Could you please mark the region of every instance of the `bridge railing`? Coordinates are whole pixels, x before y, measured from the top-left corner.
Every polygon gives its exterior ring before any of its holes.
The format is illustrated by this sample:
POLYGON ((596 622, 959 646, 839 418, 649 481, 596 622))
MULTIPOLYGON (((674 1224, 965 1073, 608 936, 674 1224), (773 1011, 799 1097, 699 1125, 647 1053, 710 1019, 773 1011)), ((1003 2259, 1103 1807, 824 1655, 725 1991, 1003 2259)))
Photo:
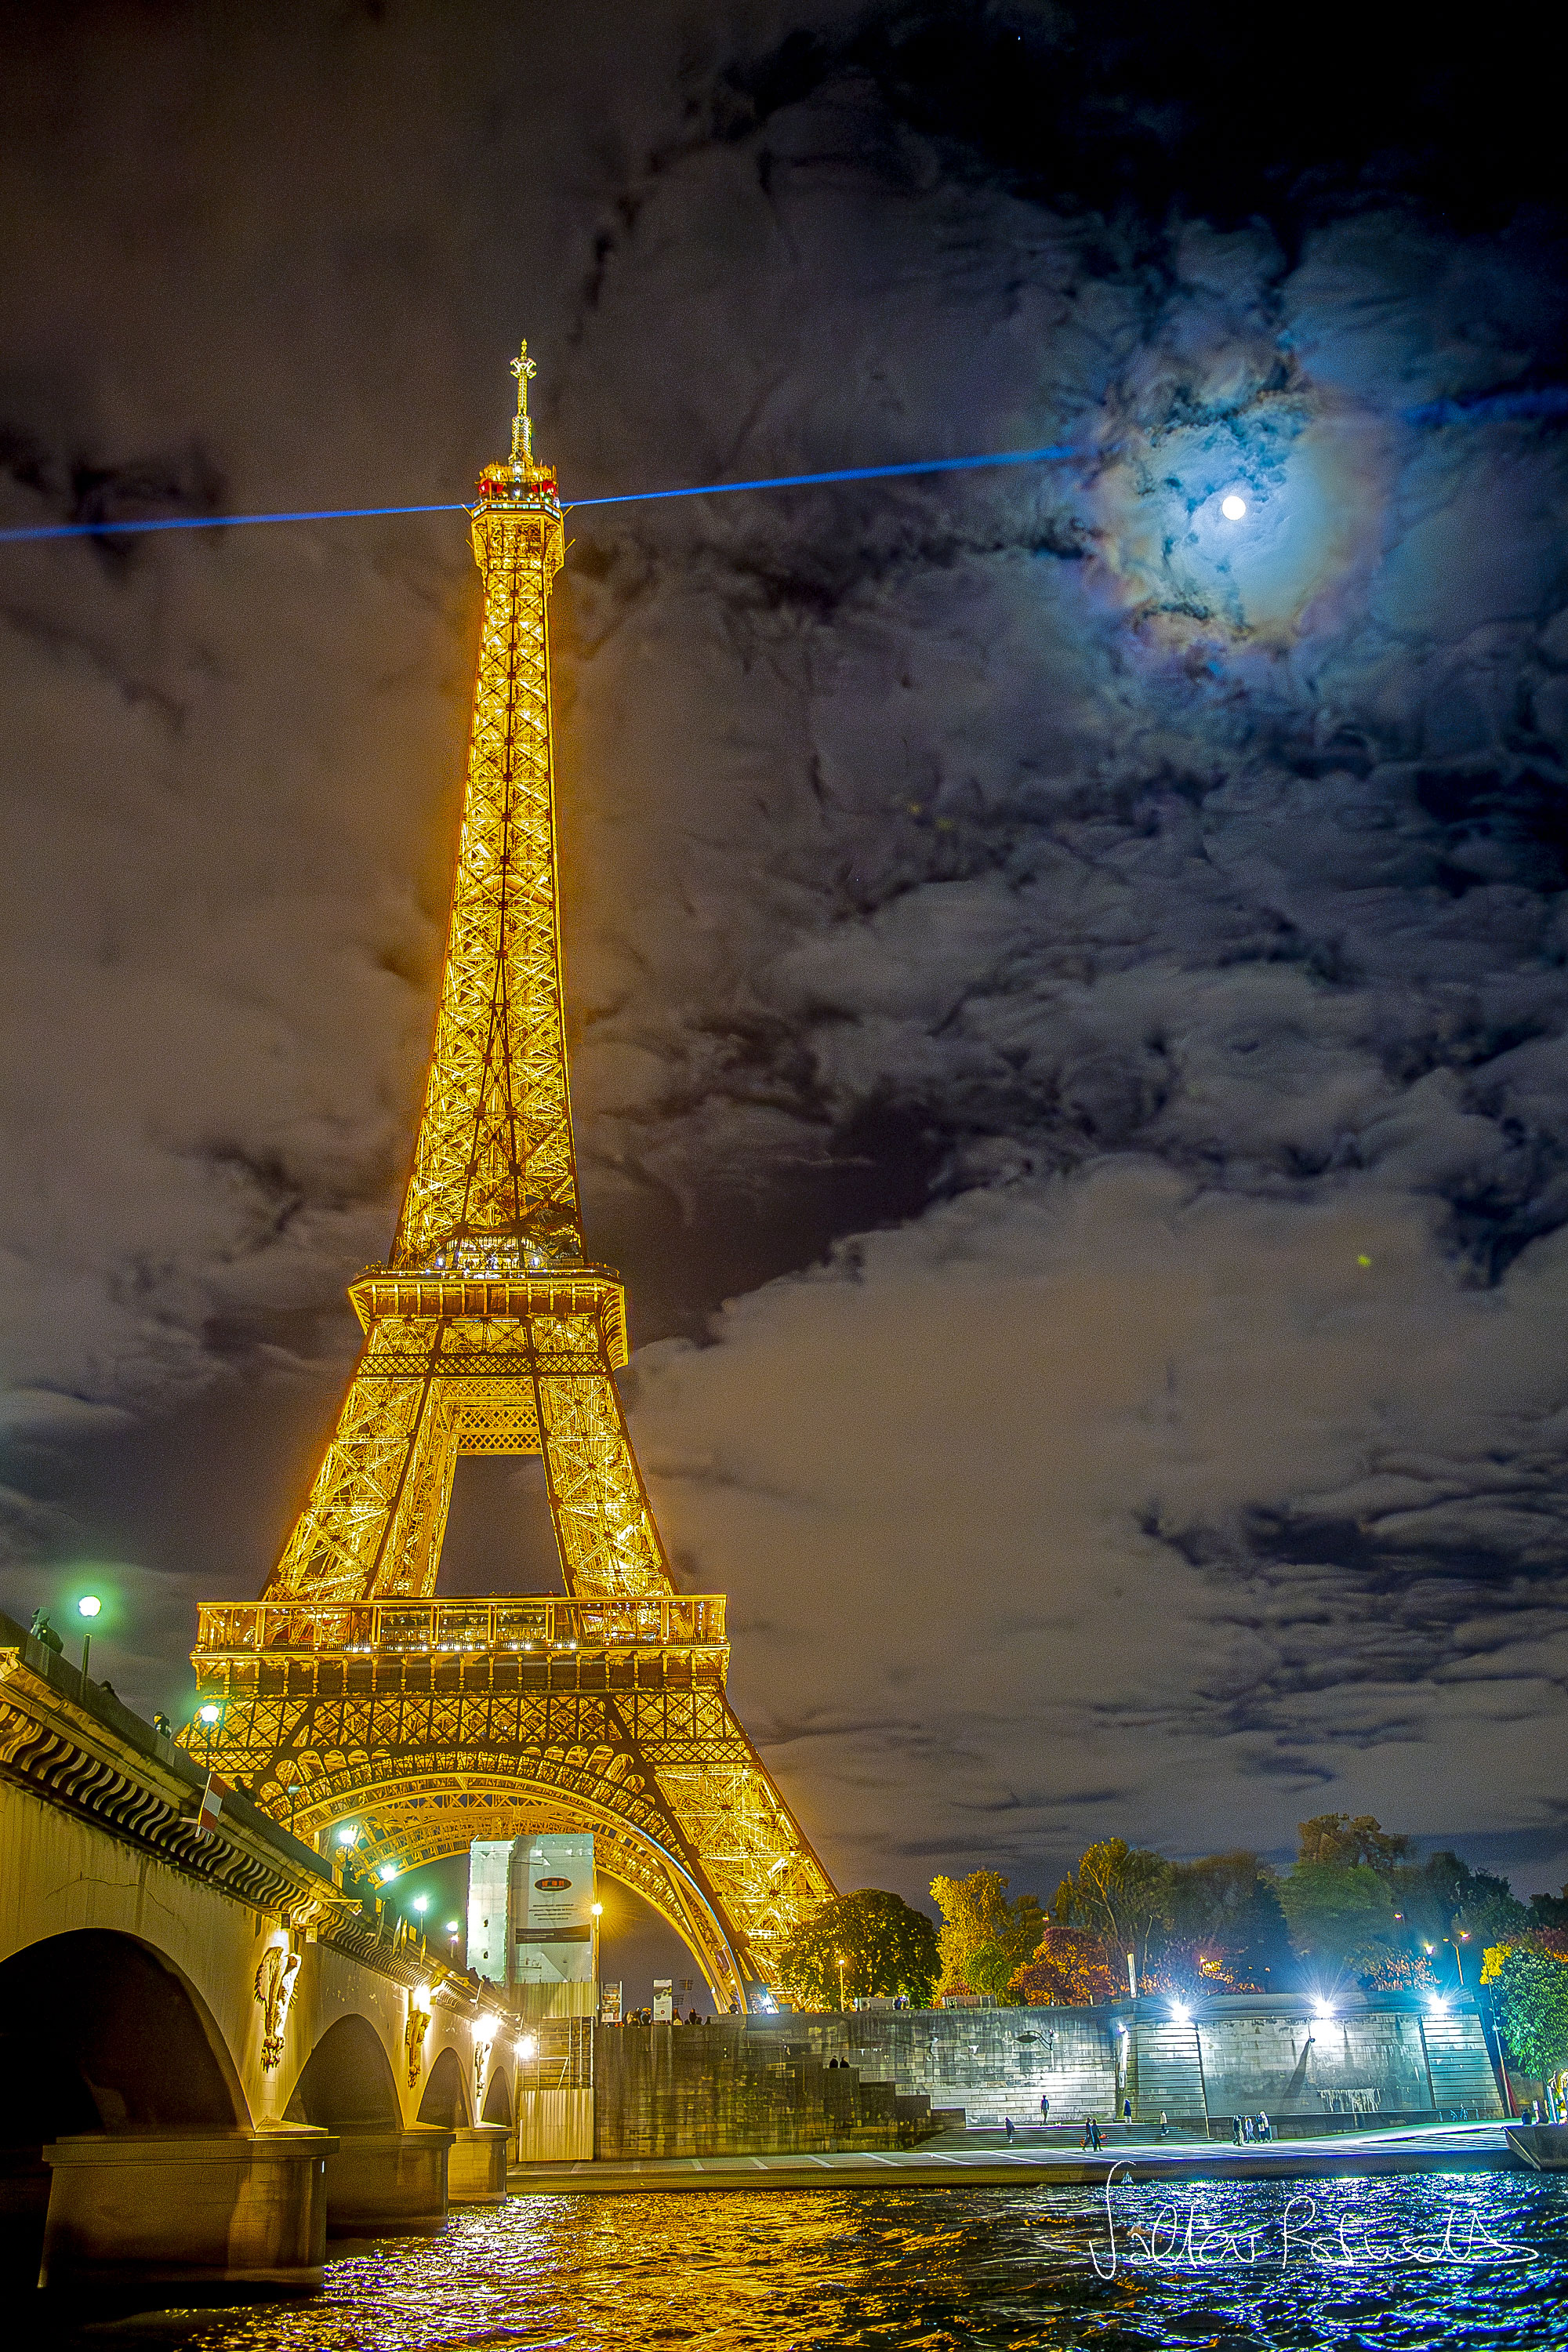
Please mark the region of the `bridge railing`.
POLYGON ((571 1653, 631 1646, 665 1647, 721 1646, 724 1643, 724 1595, 681 1596, 591 1601, 537 1596, 324 1605, 262 1602, 203 1604, 199 1612, 198 1652, 220 1654, 275 1653, 405 1655, 571 1653))

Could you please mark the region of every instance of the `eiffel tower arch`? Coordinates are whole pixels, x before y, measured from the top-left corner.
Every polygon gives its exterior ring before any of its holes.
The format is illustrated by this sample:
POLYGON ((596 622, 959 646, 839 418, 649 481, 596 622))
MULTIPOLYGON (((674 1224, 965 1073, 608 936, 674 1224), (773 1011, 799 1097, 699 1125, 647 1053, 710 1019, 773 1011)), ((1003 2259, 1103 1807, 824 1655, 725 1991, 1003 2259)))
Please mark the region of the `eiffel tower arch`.
POLYGON ((627 1355, 625 1295, 616 1273, 587 1259, 580 1218, 563 1012, 547 607, 564 542, 555 474, 533 456, 523 346, 510 457, 484 468, 470 517, 484 604, 465 792, 441 989, 422 1116, 392 1255, 349 1286, 364 1345, 305 1504, 258 1602, 202 1604, 195 1663, 200 1718, 183 1736, 195 1755, 324 1848, 352 1824, 361 1864, 405 1871, 491 1839, 555 1829, 594 1832, 600 1866, 651 1902, 686 1940, 721 2000, 740 2003, 771 1977, 778 1941, 834 1889, 727 1701, 724 1598, 678 1591, 637 1466, 614 1375, 627 1355), (492 1454, 542 1455, 565 1590, 563 1597, 435 1598, 457 1458, 492 1454))

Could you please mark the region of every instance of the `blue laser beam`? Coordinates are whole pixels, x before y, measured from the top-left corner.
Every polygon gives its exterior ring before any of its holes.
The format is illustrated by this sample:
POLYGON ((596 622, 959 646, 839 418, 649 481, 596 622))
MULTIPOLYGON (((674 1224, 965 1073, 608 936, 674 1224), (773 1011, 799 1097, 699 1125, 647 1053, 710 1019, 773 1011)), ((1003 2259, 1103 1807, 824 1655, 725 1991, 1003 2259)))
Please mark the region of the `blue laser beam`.
POLYGON ((847 482, 1057 461, 1082 457, 1088 453, 1075 446, 1054 445, 1026 451, 996 453, 847 468, 789 477, 760 478, 744 481, 609 496, 567 501, 567 508, 592 507, 798 487, 834 485, 847 482))
MULTIPOLYGON (((563 510, 796 488, 1063 461, 1089 454, 1075 446, 1053 445, 1034 449, 931 459, 582 499, 563 501, 563 510)), ((0 542, 10 543, 145 533, 469 511, 463 501, 402 506, 165 518, 31 526, 0 530, 0 542)))
POLYGON ((0 543, 239 527, 249 525, 305 522, 467 510, 459 501, 438 504, 319 510, 292 510, 247 514, 153 518, 132 520, 60 524, 0 530, 0 543))

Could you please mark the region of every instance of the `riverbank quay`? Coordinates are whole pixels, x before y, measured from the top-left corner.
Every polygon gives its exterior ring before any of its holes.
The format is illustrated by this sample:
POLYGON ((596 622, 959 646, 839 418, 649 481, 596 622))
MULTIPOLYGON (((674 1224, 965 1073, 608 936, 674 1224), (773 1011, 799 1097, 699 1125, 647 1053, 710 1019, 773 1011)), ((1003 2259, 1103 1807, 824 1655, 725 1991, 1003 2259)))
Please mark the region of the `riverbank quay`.
POLYGON ((1265 2143, 1241 2147, 1189 2137, 1179 2141, 1117 2132, 1099 2155, 1083 2150, 1078 2135, 1021 2133, 1011 2147, 992 2133, 949 2133, 912 2149, 757 2156, 653 2158, 511 2167, 508 2183, 510 2195, 681 2193, 694 2190, 1102 2185, 1110 2175, 1131 2180, 1305 2179, 1394 2173, 1524 2168, 1500 2122, 1337 2134, 1334 2138, 1265 2143))

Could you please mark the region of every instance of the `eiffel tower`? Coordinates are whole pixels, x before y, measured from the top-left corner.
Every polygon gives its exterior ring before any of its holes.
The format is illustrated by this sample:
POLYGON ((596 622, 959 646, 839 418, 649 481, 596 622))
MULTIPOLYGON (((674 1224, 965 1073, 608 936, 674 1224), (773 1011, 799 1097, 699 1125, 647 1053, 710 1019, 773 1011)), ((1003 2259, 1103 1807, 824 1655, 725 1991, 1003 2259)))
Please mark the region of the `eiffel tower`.
POLYGON ((563 1024, 547 601, 565 549, 555 475, 533 455, 524 343, 510 458, 484 468, 470 512, 483 614, 462 820, 436 1033, 414 1158, 392 1255, 349 1286, 365 1342, 304 1507, 258 1602, 202 1604, 195 1653, 198 1718, 183 1736, 193 1752, 326 1851, 352 1823, 358 1865, 387 1878, 489 1840, 553 1831, 592 1832, 600 1866, 648 1899, 685 1939, 721 2002, 742 2006, 771 1975, 777 1941, 834 1889, 727 1702, 724 1598, 678 1591, 650 1509, 613 1374, 627 1359, 624 1292, 616 1274, 584 1255, 563 1024), (566 1592, 563 1597, 434 1598, 456 1463, 459 1454, 542 1454, 566 1592))

